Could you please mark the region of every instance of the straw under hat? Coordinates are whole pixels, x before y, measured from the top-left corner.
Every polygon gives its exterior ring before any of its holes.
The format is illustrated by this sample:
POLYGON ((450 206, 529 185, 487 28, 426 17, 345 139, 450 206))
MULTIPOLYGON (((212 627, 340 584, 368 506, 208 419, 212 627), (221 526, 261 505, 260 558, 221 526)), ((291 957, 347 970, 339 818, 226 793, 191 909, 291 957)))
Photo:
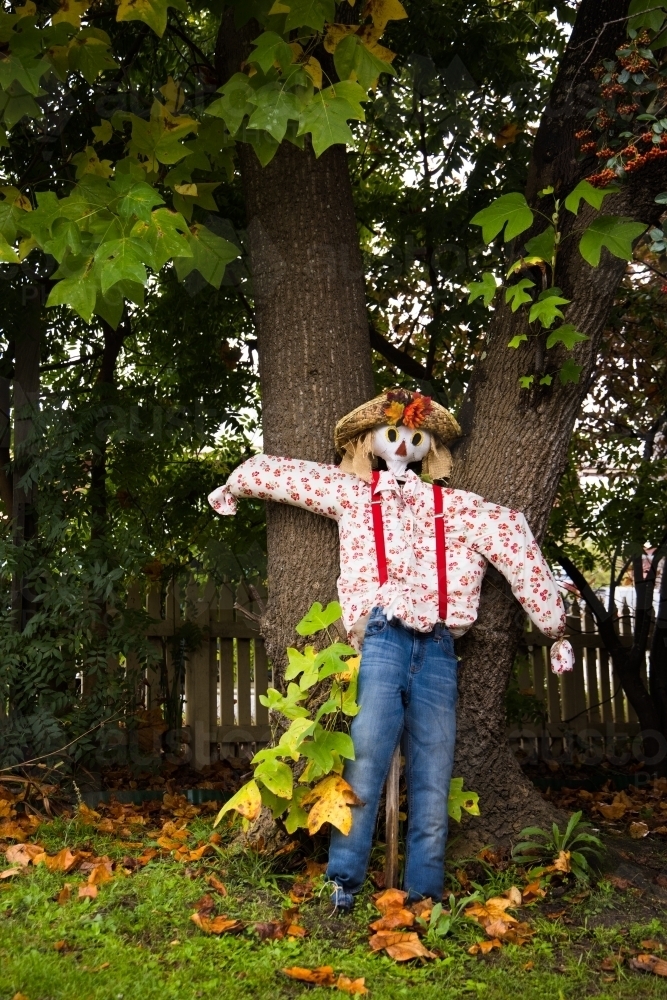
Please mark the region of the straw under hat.
POLYGON ((341 419, 335 427, 334 438, 336 449, 343 457, 341 469, 354 473, 366 481, 370 481, 372 452, 371 447, 371 432, 375 427, 390 424, 428 431, 432 436, 431 450, 422 464, 424 474, 433 479, 447 478, 451 469, 451 456, 446 445, 461 435, 461 428, 451 413, 431 398, 420 393, 402 389, 391 389, 356 408, 341 419))

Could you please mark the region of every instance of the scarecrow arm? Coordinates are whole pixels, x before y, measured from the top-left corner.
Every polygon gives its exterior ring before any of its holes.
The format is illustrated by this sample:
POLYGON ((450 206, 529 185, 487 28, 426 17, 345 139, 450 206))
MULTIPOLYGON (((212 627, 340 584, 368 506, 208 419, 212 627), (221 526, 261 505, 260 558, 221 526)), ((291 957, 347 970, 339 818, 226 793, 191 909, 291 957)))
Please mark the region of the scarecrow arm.
POLYGON ((209 495, 209 502, 219 514, 233 514, 236 510, 236 498, 245 497, 291 504, 336 520, 341 516, 344 507, 349 505, 350 491, 358 482, 357 478, 331 465, 266 455, 257 455, 240 465, 231 475, 225 485, 209 495))
POLYGON ((471 546, 494 565, 510 583, 513 593, 533 622, 546 635, 557 640, 551 651, 552 670, 557 673, 572 669, 573 659, 570 643, 563 638, 566 628, 565 609, 553 576, 522 513, 497 505, 486 503, 480 499, 476 506, 476 537, 471 546))

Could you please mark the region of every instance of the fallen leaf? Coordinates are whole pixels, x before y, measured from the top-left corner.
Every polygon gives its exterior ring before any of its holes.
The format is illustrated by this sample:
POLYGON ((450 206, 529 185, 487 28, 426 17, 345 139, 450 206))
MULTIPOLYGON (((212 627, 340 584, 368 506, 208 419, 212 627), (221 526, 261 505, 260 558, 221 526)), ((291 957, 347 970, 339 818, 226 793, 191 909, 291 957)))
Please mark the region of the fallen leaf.
POLYGON ((102 863, 95 866, 91 871, 87 880, 89 885, 94 886, 101 885, 113 880, 113 876, 109 870, 110 866, 104 863, 102 863))
POLYGON ((23 866, 27 866, 32 862, 34 858, 44 853, 44 849, 41 845, 26 843, 19 843, 8 848, 5 852, 6 859, 10 864, 23 866))
POLYGON ((89 885, 80 885, 78 892, 78 899, 87 898, 96 899, 98 892, 97 885, 87 884, 89 885))
POLYGON ((55 950, 61 953, 71 952, 74 947, 65 940, 60 940, 55 942, 53 946, 55 950))
POLYGON ((9 878, 21 872, 21 867, 14 867, 3 870, 0 874, 0 880, 9 878))
POLYGON ((183 847, 183 844, 181 840, 177 840, 172 837, 162 836, 157 838, 156 842, 162 849, 170 851, 178 849, 183 847))
POLYGON ((220 834, 216 832, 216 833, 211 834, 209 838, 209 842, 214 845, 218 845, 222 842, 222 838, 220 834))
POLYGON ((537 879, 526 886, 522 893, 523 902, 527 903, 546 896, 546 891, 541 887, 539 879, 537 879))
POLYGON ((190 917, 191 921, 205 933, 210 934, 221 934, 233 931, 241 930, 245 926, 243 922, 237 919, 229 919, 225 914, 211 919, 195 911, 190 917))
POLYGON ((662 977, 667 977, 667 961, 650 954, 639 954, 634 958, 630 958, 628 964, 636 971, 640 971, 651 972, 662 977))
POLYGON ((521 906, 523 901, 522 894, 521 890, 516 887, 517 886, 512 886, 505 894, 512 904, 512 906, 521 906))
POLYGON ((394 888, 385 890, 374 899, 374 903, 376 907, 383 915, 391 910, 402 908, 407 898, 407 893, 397 889, 394 888))
POLYGON ((312 970, 295 966, 296 967, 284 968, 281 971, 290 978, 320 986, 332 986, 336 985, 336 979, 332 967, 328 966, 322 966, 312 970))
POLYGON ((223 882, 218 879, 215 875, 210 875, 207 880, 208 885, 209 885, 222 896, 226 897, 228 894, 226 887, 223 882))
POLYGON ((472 955, 479 954, 477 953, 487 954, 495 948, 501 949, 501 941, 496 938, 491 940, 478 942, 472 945, 468 949, 468 953, 472 955))
POLYGON ((655 877, 654 881, 659 887, 667 888, 667 877, 663 875, 659 875, 655 877))
POLYGON ((302 805, 313 804, 308 816, 308 830, 311 835, 316 834, 326 821, 346 835, 350 832, 352 824, 352 815, 349 805, 360 805, 361 801, 352 788, 340 775, 331 774, 318 783, 302 800, 302 805))
POLYGON ((571 872, 570 852, 561 850, 556 860, 549 866, 547 870, 556 872, 567 873, 571 872))
POLYGON ((472 884, 471 883, 466 871, 461 868, 455 870, 454 874, 456 878, 464 890, 465 889, 472 884))
POLYGON ((429 920, 434 904, 432 899, 429 897, 411 904, 410 903, 410 908, 417 918, 419 917, 425 920, 429 920))
POLYGON ((549 919, 554 920, 559 918, 563 916, 567 911, 566 909, 558 909, 560 910, 548 911, 544 915, 549 919))
POLYGON ((662 950, 664 946, 660 943, 651 939, 640 941, 640 943, 642 948, 648 951, 662 950))
POLYGON ((13 996, 12 1000, 28 1000, 28 997, 22 993, 18 992, 13 996))
POLYGON ((534 967, 534 961, 530 961, 526 963, 523 966, 524 971, 532 971, 534 967))
POLYGON ((415 932, 389 931, 379 931, 370 939, 369 944, 372 951, 386 950, 387 954, 396 961, 407 961, 413 958, 421 957, 426 958, 436 958, 434 954, 426 949, 415 932))
POLYGON ((136 860, 143 866, 147 864, 154 858, 158 855, 158 851, 154 848, 147 848, 136 860))
POLYGON ((210 894, 205 894, 201 899, 194 904, 197 913, 205 917, 209 917, 215 908, 215 902, 213 898, 210 894))
POLYGON ((385 931, 394 930, 405 927, 409 927, 413 925, 415 920, 415 914, 411 911, 404 908, 388 911, 384 916, 370 924, 370 928, 375 931, 385 931))
POLYGON ((315 878, 324 873, 327 867, 327 862, 320 863, 310 860, 306 861, 306 875, 310 878, 315 878))
POLYGON ((341 974, 334 984, 337 989, 348 994, 357 994, 361 995, 368 994, 368 990, 365 986, 365 977, 358 978, 353 980, 341 974))
POLYGON ((648 835, 650 831, 648 825, 642 821, 630 823, 629 832, 630 836, 634 839, 640 839, 648 835))
POLYGON ((286 933, 288 937, 305 937, 307 934, 307 930, 300 925, 296 924, 289 924, 286 929, 286 933))
POLYGON ((69 883, 65 883, 56 897, 57 904, 63 905, 69 901, 71 897, 72 891, 72 885, 69 883))
POLYGON ((607 876, 607 880, 617 889, 621 891, 625 891, 632 887, 632 883, 628 880, 615 875, 611 875, 607 876))
POLYGON ((313 898, 313 889, 312 882, 308 881, 304 881, 296 880, 289 892, 289 897, 291 901, 297 904, 308 901, 313 898))
POLYGON ((611 972, 616 971, 619 966, 623 963, 623 956, 612 955, 605 958, 601 963, 600 968, 602 971, 611 972))
POLYGON ((477 858, 493 867, 497 866, 501 861, 500 856, 490 847, 486 847, 477 854, 477 858))
POLYGON ((254 929, 261 940, 279 940, 285 937, 285 929, 282 922, 276 921, 271 921, 267 922, 258 922, 254 924, 254 929))

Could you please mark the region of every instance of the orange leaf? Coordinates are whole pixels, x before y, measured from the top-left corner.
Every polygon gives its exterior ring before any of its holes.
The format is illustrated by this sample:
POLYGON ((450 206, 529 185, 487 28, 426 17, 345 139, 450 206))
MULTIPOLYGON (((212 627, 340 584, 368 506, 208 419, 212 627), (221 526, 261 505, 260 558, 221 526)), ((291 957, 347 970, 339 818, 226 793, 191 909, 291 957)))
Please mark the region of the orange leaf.
POLYGON ((297 924, 289 924, 286 930, 287 935, 293 937, 305 937, 307 934, 307 930, 303 927, 297 924))
POLYGON ((222 842, 222 836, 218 833, 214 833, 209 837, 209 841, 211 844, 218 845, 222 842))
POLYGON ((324 966, 318 967, 312 970, 305 968, 294 966, 296 967, 284 968, 281 971, 290 978, 320 986, 334 986, 336 982, 332 966, 324 966))
POLYGON ((512 905, 517 907, 521 906, 523 901, 521 892, 516 886, 512 886, 506 893, 507 898, 511 901, 512 905))
POLYGON ((533 901, 539 898, 543 898, 546 894, 546 890, 541 888, 539 878, 526 886, 523 891, 522 895, 524 904, 525 903, 533 901))
POLYGON ((242 921, 235 919, 230 919, 223 915, 211 919, 197 912, 192 914, 190 918, 193 923, 206 933, 211 934, 222 934, 227 932, 241 930, 244 926, 242 921))
POLYGON ((482 941, 474 944, 468 948, 468 953, 472 955, 479 954, 477 953, 487 954, 495 948, 499 949, 502 947, 501 942, 498 938, 486 941, 482 941))
POLYGON ((56 898, 58 904, 62 905, 69 901, 71 897, 72 890, 72 886, 70 883, 66 883, 61 889, 56 898))
POLYGON ((365 986, 365 977, 358 978, 353 980, 341 974, 338 978, 335 983, 336 988, 341 991, 350 994, 368 994, 368 990, 365 986))
POLYGON ((566 873, 571 872, 570 855, 570 851, 560 851, 557 858, 552 865, 548 866, 547 871, 566 873))
POLYGON ((388 955, 396 961, 406 961, 416 957, 435 958, 433 954, 424 947, 415 932, 393 931, 379 931, 370 938, 369 945, 372 951, 386 950, 388 955))
POLYGON ((169 851, 178 849, 183 847, 182 841, 165 836, 161 836, 156 841, 159 846, 165 850, 169 851))
POLYGON ((87 898, 96 899, 98 892, 97 885, 80 885, 78 892, 78 899, 87 898))
POLYGON ((87 881, 89 885, 94 886, 101 885, 113 880, 113 876, 109 870, 109 865, 102 863, 95 866, 90 873, 87 881))
POLYGON ((25 843, 19 843, 8 848, 5 852, 6 859, 11 864, 26 866, 30 864, 35 858, 44 853, 44 849, 41 845, 25 843))
POLYGON ((515 123, 508 123, 502 127, 500 131, 495 138, 495 144, 500 148, 515 142, 518 135, 523 131, 521 127, 515 123))
POLYGON ((405 909, 398 909, 396 910, 391 910, 384 916, 374 922, 370 926, 373 931, 388 931, 411 926, 414 924, 415 914, 409 910, 405 909))
POLYGON ((327 863, 320 863, 310 860, 306 861, 306 875, 311 878, 315 878, 326 871, 327 863))
POLYGON ((629 964, 635 971, 648 971, 662 977, 667 977, 667 961, 650 954, 640 954, 633 958, 629 959, 629 964))
POLYGON ((401 909, 404 905, 407 896, 406 892, 394 888, 383 891, 374 901, 377 908, 383 915, 394 909, 401 909))
POLYGON ((209 885, 222 896, 226 897, 228 894, 226 887, 223 882, 218 879, 215 875, 210 875, 207 880, 208 885, 209 885))
POLYGON ((28 997, 22 993, 18 992, 13 996, 12 1000, 28 1000, 28 997))
POLYGON ((634 839, 641 839, 648 835, 649 831, 648 825, 644 822, 631 822, 629 829, 630 836, 634 839))
POLYGON ((44 863, 50 871, 70 872, 80 860, 81 856, 79 852, 73 854, 68 848, 64 848, 54 856, 44 855, 44 863))

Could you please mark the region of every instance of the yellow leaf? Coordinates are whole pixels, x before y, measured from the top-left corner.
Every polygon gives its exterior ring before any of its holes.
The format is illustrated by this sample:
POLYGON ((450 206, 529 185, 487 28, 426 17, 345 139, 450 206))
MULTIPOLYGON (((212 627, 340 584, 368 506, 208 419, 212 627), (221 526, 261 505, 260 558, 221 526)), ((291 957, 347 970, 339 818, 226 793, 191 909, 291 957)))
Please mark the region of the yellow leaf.
POLYGON ((570 859, 570 852, 560 850, 558 857, 550 867, 555 871, 566 873, 570 872, 571 868, 570 859))
POLYGON ((1 186, 0 191, 6 200, 10 202, 15 207, 28 211, 32 211, 32 206, 29 199, 19 191, 19 189, 13 186, 1 186))
POLYGON ((113 136, 113 129, 109 120, 104 119, 99 126, 93 126, 92 129, 94 137, 94 142, 103 145, 107 143, 113 136))
POLYGON ((285 14, 290 12, 291 7, 281 2, 281 0, 276 0, 272 6, 269 11, 269 15, 285 14))
POLYGON ((252 822, 260 815, 262 803, 260 790, 256 782, 252 780, 247 783, 231 798, 225 803, 219 812, 214 823, 214 826, 218 824, 224 815, 231 810, 235 810, 243 817, 252 822))
POLYGON ((30 252, 39 245, 34 237, 27 237, 20 240, 18 251, 19 260, 22 261, 27 257, 30 252))
POLYGON ((350 832, 352 821, 352 815, 349 805, 360 805, 361 801, 347 782, 340 775, 332 774, 323 779, 302 799, 302 805, 314 803, 308 816, 308 828, 311 835, 317 832, 325 822, 329 822, 346 835, 350 832))
POLYGON ((197 185, 194 183, 183 183, 175 186, 174 189, 179 195, 185 196, 196 197, 198 193, 197 185))
POLYGON ((36 4, 31 0, 27 0, 26 4, 22 7, 16 7, 15 12, 19 20, 25 17, 33 17, 36 13, 36 4))
POLYGON ((159 89, 165 99, 165 105, 172 114, 180 110, 185 100, 185 93, 180 83, 175 82, 170 74, 166 83, 159 89))
POLYGON ((335 23, 328 25, 327 32, 324 41, 325 50, 331 54, 333 54, 339 42, 349 35, 358 31, 358 26, 354 25, 340 24, 335 23))
POLYGON ((368 0, 363 12, 363 17, 365 18, 370 16, 377 31, 381 34, 385 29, 388 21, 404 19, 408 16, 405 10, 399 0, 368 0))
POLYGON ((396 53, 379 43, 378 39, 383 32, 374 25, 366 25, 360 33, 360 38, 362 42, 371 53, 384 62, 391 63, 395 57, 396 53))
POLYGON ((365 978, 361 977, 353 980, 341 974, 336 981, 335 985, 338 990, 352 995, 355 994, 363 995, 368 994, 368 990, 365 986, 365 978))
POLYGON ((75 27, 80 27, 81 19, 90 5, 90 0, 60 0, 60 5, 59 10, 52 16, 52 23, 56 24, 61 22, 65 22, 69 23, 75 27))
POLYGON ((305 71, 313 83, 314 87, 321 90, 323 77, 321 65, 319 61, 313 56, 309 56, 308 60, 302 65, 305 71))
POLYGON ((106 179, 113 175, 112 161, 107 159, 100 160, 96 152, 92 146, 87 146, 85 150, 72 157, 72 162, 76 168, 76 175, 77 179, 87 174, 91 174, 95 176, 99 176, 106 179))
POLYGON ((515 123, 508 123, 502 127, 502 128, 495 138, 495 144, 500 148, 515 142, 517 137, 523 130, 520 126, 515 123))

